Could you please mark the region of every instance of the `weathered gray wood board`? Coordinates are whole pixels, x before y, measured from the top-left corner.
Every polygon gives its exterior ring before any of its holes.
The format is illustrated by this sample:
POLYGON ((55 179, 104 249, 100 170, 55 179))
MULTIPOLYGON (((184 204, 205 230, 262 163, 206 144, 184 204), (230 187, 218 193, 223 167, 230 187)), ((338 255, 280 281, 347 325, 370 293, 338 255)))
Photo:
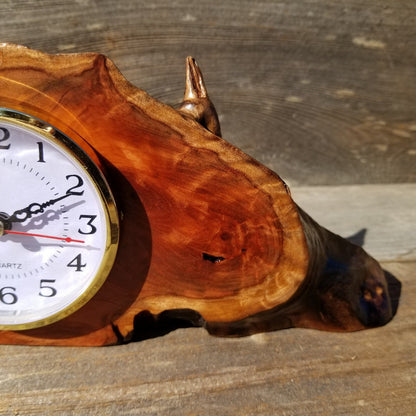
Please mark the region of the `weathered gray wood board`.
POLYGON ((298 329, 258 335, 239 339, 222 339, 209 336, 203 329, 181 329, 164 337, 122 346, 90 349, 4 346, 0 348, 1 371, 0 394, 0 414, 5 415, 191 415, 206 416, 218 414, 225 415, 394 415, 413 416, 416 408, 416 364, 415 347, 416 339, 414 299, 416 295, 416 262, 410 263, 388 263, 384 265, 403 282, 403 293, 398 314, 392 322, 383 328, 348 334, 340 334, 298 329))
POLYGON ((346 238, 349 238, 355 243, 363 246, 368 253, 380 261, 416 261, 416 184, 395 184, 373 185, 368 185, 329 187, 307 187, 295 188, 292 192, 293 199, 320 224, 332 231, 346 238))
POLYGON ((316 0, 253 1, 145 0, 70 0, 65 2, 25 0, 1 3, 0 41, 17 42, 52 53, 88 51, 101 52, 110 56, 130 81, 166 103, 175 104, 180 102, 184 89, 184 58, 192 54, 202 67, 209 92, 221 117, 224 137, 269 166, 295 185, 407 182, 416 182, 416 127, 414 87, 416 76, 416 3, 412 0, 362 2, 353 0, 347 2, 316 0))
POLYGON ((416 73, 416 3, 412 0, 362 2, 357 0, 345 2, 317 0, 250 1, 188 0, 160 1, 24 0, 1 2, 0 41, 15 42, 52 53, 94 51, 109 55, 130 81, 165 102, 176 105, 184 91, 184 60, 187 54, 195 56, 203 70, 207 87, 220 115, 224 137, 275 170, 290 184, 296 201, 322 224, 346 237, 366 228, 364 247, 403 283, 400 304, 396 318, 384 328, 350 334, 338 334, 296 329, 237 339, 212 338, 202 329, 182 329, 160 338, 123 346, 89 349, 0 346, 0 415, 270 415, 416 415, 416 323, 415 192, 416 172, 416 96, 414 92, 416 73))
MULTIPOLYGON (((413 255, 404 262, 393 261, 383 263, 383 267, 402 282, 402 292, 398 314, 386 327, 354 333, 341 334, 299 329, 293 329, 235 339, 216 338, 208 335, 204 329, 181 329, 162 337, 122 346, 102 348, 69 348, 0 346, 0 415, 42 415, 47 414, 72 415, 210 415, 214 414, 231 415, 304 415, 308 414, 333 415, 354 414, 377 415, 413 415, 416 409, 416 325, 416 310, 413 303, 416 293, 416 243, 411 235, 407 246, 413 250, 413 255)), ((399 208, 386 245, 391 248, 392 257, 401 255, 402 245, 399 237, 409 235, 408 224, 401 220, 413 214, 403 202, 408 195, 389 194, 389 190, 397 189, 390 184, 381 195, 378 186, 372 186, 364 193, 360 187, 294 189, 293 193, 301 197, 304 206, 313 207, 316 203, 316 194, 323 195, 322 199, 330 202, 330 211, 334 208, 347 223, 350 218, 349 208, 343 201, 345 194, 362 199, 362 204, 373 212, 379 211, 382 218, 388 214, 381 208, 383 199, 394 197, 399 208)), ((384 223, 369 219, 366 223, 369 235, 382 235, 384 223)), ((369 252, 378 250, 378 240, 367 239, 369 252)), ((406 185, 409 192, 416 201, 416 188, 406 185)), ((322 208, 320 215, 325 219, 326 210, 322 208)))

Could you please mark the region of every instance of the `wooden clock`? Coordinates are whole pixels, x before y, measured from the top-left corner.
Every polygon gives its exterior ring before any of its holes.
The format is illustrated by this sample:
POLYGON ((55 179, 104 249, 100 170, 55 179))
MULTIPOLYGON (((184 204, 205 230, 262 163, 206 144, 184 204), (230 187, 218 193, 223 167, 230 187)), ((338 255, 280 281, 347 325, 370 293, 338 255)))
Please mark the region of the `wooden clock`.
POLYGON ((185 98, 178 111, 161 103, 127 82, 109 59, 97 54, 49 55, 13 44, 2 44, 0 50, 0 343, 44 345, 105 345, 126 342, 140 336, 142 317, 155 322, 167 316, 181 318, 219 335, 241 335, 296 326, 333 330, 354 330, 385 324, 392 316, 388 287, 384 274, 378 263, 362 250, 319 226, 295 204, 286 185, 277 175, 222 139, 216 112, 207 94, 199 68, 192 58, 187 59, 185 98))

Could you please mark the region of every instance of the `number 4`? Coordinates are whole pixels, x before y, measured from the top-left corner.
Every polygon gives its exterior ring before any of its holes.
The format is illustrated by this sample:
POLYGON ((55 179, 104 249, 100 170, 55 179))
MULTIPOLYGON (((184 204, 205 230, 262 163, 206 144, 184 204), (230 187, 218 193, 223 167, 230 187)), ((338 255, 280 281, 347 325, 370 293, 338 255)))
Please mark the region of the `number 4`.
POLYGON ((78 254, 74 259, 67 264, 67 267, 73 267, 77 270, 74 271, 78 272, 82 271, 83 266, 84 267, 86 267, 87 263, 83 264, 82 265, 81 254, 78 254))

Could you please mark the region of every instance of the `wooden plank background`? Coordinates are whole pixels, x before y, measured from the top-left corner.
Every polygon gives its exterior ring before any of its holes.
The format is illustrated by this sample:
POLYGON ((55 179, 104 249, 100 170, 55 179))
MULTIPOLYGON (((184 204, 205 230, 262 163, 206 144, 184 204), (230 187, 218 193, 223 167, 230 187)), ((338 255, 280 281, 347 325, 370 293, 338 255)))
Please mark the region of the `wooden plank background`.
POLYGON ((0 42, 13 42, 50 52, 100 52, 110 56, 128 79, 160 100, 177 106, 184 91, 184 58, 193 54, 202 68, 210 95, 219 112, 224 137, 280 174, 291 185, 294 198, 322 224, 347 237, 363 239, 364 247, 403 283, 399 309, 394 321, 382 328, 347 335, 295 329, 237 339, 212 338, 202 329, 180 329, 162 337, 128 345, 104 348, 68 348, 0 346, 0 415, 356 415, 416 415, 416 306, 416 243, 415 239, 416 165, 416 4, 412 0, 382 1, 289 0, 273 1, 226 0, 197 1, 69 0, 9 0, 1 2, 0 42))

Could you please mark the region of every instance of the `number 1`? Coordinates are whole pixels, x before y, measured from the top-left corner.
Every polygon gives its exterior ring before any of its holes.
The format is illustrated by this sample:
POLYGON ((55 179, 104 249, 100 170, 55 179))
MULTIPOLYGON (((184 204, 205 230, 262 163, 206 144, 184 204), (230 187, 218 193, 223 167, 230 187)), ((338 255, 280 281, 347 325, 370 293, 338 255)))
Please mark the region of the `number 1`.
POLYGON ((39 154, 39 157, 38 162, 46 163, 45 162, 44 157, 43 144, 42 142, 37 142, 39 154))

